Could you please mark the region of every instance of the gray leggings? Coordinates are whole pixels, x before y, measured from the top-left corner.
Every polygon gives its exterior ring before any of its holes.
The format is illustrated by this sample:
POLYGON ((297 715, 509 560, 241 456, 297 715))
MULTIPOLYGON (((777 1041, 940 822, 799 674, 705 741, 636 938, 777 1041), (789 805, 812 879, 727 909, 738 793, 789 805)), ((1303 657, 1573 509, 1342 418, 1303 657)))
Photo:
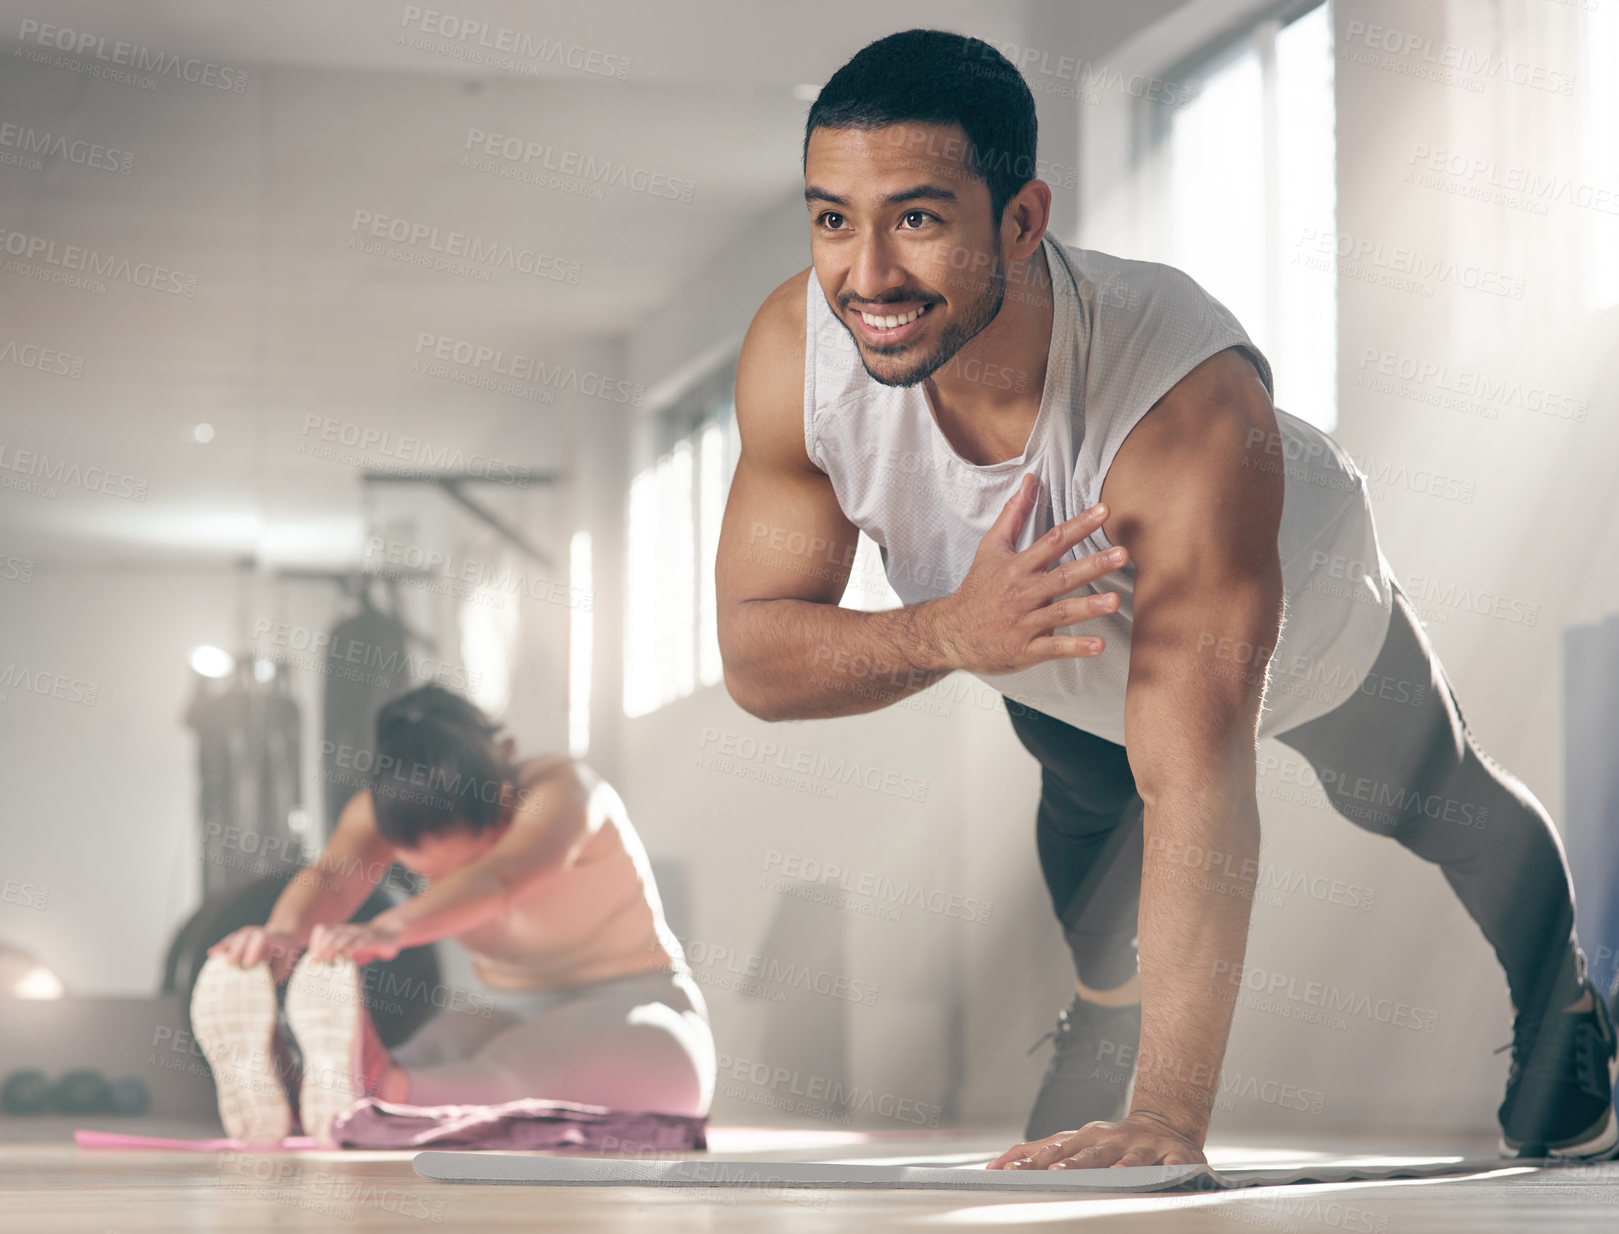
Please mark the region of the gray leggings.
POLYGON ((700 990, 685 972, 660 971, 538 994, 483 994, 478 1005, 491 1013, 444 1010, 393 1052, 394 1061, 405 1071, 411 1085, 407 1099, 413 1105, 495 1104, 527 1097, 685 1116, 706 1116, 713 1096, 716 1067, 715 1048, 700 990))
MULTIPOLYGON (((1353 696, 1326 715, 1277 736, 1309 762, 1336 811, 1365 830, 1390 838, 1438 867, 1493 948, 1505 972, 1514 1006, 1521 1009, 1566 1005, 1578 996, 1586 965, 1575 938, 1572 884, 1561 841, 1545 809, 1524 784, 1485 754, 1468 729, 1449 682, 1405 594, 1396 585, 1390 626, 1376 663, 1353 696)), ((1044 875, 1082 982, 1091 989, 1114 989, 1136 972, 1136 935, 1143 843, 1143 812, 1124 748, 1009 701, 1007 706, 1020 739, 1042 764, 1042 793, 1037 822, 1037 845, 1044 875)))

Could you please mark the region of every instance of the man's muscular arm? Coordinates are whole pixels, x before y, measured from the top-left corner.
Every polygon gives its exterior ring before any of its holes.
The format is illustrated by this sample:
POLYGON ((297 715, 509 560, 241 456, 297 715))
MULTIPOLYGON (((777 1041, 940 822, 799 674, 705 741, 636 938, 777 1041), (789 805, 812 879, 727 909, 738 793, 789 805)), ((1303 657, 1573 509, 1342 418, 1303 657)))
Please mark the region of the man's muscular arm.
POLYGON ((1230 974, 1240 973, 1245 952, 1260 840, 1256 785, 1256 742, 1268 660, 1278 640, 1284 600, 1278 542, 1285 478, 1265 448, 1278 431, 1271 401, 1249 362, 1229 349, 1196 368, 1131 432, 1109 472, 1104 490, 1113 511, 1108 538, 1129 546, 1137 565, 1130 674, 1125 707, 1126 748, 1145 807, 1145 846, 1139 917, 1143 1028, 1131 1112, 1121 1124, 1100 1123, 1013 1150, 995 1163, 1089 1167, 1200 1162, 1235 1004, 1230 974), (1201 860, 1188 865, 1186 854, 1213 852, 1224 874, 1210 878, 1201 860))
POLYGON ((857 530, 843 514, 830 480, 806 455, 803 412, 806 270, 774 291, 755 318, 741 350, 735 394, 741 450, 722 525, 716 572, 719 634, 727 688, 744 710, 768 720, 828 717, 873 711, 926 688, 954 669, 1007 673, 1052 658, 1100 654, 1100 639, 1053 635, 1054 630, 1115 609, 1114 594, 1068 598, 1066 594, 1117 567, 1125 559, 1093 557, 1057 566, 1061 557, 1102 523, 1101 508, 1061 525, 1020 553, 1014 545, 1038 498, 1035 483, 1027 478, 980 545, 972 570, 956 593, 935 601, 872 614, 839 608, 857 545, 857 530))

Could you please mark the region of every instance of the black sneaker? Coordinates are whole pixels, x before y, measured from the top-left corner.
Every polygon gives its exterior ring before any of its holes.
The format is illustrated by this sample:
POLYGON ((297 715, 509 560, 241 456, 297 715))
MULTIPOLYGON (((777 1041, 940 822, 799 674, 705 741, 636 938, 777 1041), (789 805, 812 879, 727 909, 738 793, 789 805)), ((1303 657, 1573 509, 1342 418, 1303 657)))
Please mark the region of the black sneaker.
POLYGON ((1087 1002, 1076 995, 1070 1007, 1059 1014, 1057 1027, 1034 1044, 1031 1053, 1047 1040, 1053 1040, 1054 1052, 1026 1127, 1025 1140, 1039 1140, 1059 1132, 1076 1130, 1093 1121, 1117 1121, 1127 1114, 1129 1090, 1134 1075, 1141 1028, 1141 1004, 1107 1008, 1087 1002))
POLYGON ((1619 1057, 1613 1020, 1606 1003, 1589 981, 1585 982, 1593 1003, 1589 1012, 1553 1012, 1538 1026, 1521 1013, 1515 1018, 1513 1042, 1495 1052, 1512 1049, 1511 1064, 1504 1100, 1497 1113, 1502 1130, 1499 1145, 1503 1157, 1603 1160, 1613 1157, 1619 1145, 1619 1126, 1612 1098, 1619 1057))

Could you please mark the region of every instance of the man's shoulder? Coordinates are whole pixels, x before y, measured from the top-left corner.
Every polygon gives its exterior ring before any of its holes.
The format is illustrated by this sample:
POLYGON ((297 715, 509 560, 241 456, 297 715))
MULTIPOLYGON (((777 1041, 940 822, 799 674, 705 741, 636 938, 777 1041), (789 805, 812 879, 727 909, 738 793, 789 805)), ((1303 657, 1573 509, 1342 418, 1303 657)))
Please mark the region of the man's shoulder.
POLYGON ((1159 384, 1166 368, 1185 376, 1198 361, 1228 347, 1242 348, 1267 391, 1274 387, 1268 361, 1232 311, 1184 269, 1163 262, 1121 257, 1096 250, 1061 246, 1069 263, 1090 330, 1090 354, 1094 361, 1087 378, 1117 392, 1131 392, 1142 382, 1155 386, 1160 397, 1167 386, 1159 384))
POLYGON ((745 454, 752 451, 809 466, 803 439, 803 416, 806 352, 806 302, 812 269, 808 267, 772 290, 755 314, 742 346, 736 377, 736 409, 745 454))
POLYGON ((1283 474, 1268 460, 1267 447, 1274 451, 1279 432, 1274 408, 1258 372, 1238 347, 1217 352, 1192 368, 1162 396, 1123 442, 1107 475, 1109 505, 1134 508, 1145 518, 1166 506, 1163 476, 1173 474, 1180 495, 1208 501, 1210 510, 1224 506, 1213 494, 1241 492, 1251 498, 1259 488, 1280 491, 1283 474))
POLYGON ((1081 298, 1090 300, 1098 310, 1120 310, 1137 313, 1147 310, 1157 314, 1191 305, 1200 306, 1210 298, 1207 291, 1181 268, 1163 262, 1119 256, 1099 250, 1059 244, 1074 275, 1081 298))
POLYGON ((780 284, 770 292, 754 315, 743 343, 744 358, 750 351, 762 353, 775 361, 796 349, 802 355, 806 325, 806 303, 808 282, 814 267, 807 267, 780 284))
POLYGON ((1254 367, 1237 348, 1228 348, 1203 360, 1178 381, 1137 424, 1119 448, 1104 482, 1103 497, 1110 507, 1109 537, 1131 549, 1139 569, 1169 561, 1178 569, 1203 555, 1205 565, 1241 563, 1267 565, 1276 560, 1278 530, 1284 507, 1285 473, 1271 456, 1280 433, 1268 392, 1254 367), (1148 543, 1154 545, 1150 554, 1141 550, 1148 543))

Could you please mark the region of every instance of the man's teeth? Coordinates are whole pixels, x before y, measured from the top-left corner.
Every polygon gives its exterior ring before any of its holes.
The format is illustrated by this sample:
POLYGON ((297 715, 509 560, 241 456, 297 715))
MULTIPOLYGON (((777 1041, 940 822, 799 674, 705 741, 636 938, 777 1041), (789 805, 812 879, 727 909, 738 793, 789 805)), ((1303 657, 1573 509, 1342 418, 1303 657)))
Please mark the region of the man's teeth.
POLYGON ((877 316, 861 311, 861 317, 868 326, 874 328, 891 329, 908 323, 916 319, 925 310, 926 305, 903 316, 877 316))

